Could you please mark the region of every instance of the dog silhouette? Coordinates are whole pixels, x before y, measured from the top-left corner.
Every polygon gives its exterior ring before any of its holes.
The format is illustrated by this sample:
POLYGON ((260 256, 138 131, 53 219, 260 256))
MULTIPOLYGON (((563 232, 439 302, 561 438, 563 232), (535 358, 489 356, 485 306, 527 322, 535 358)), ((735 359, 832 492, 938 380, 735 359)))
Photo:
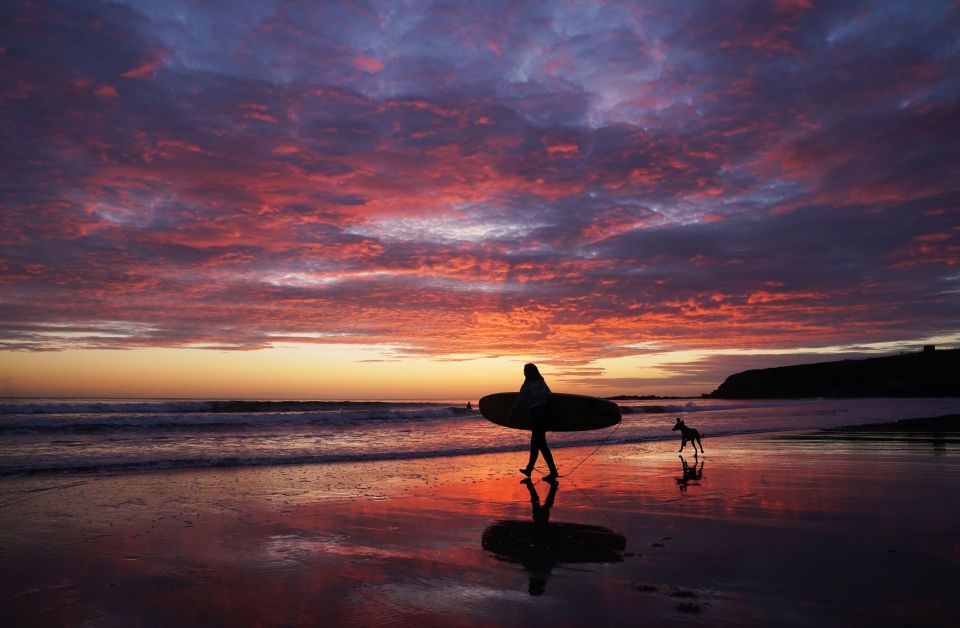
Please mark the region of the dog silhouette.
POLYGON ((697 454, 697 445, 699 444, 700 448, 700 452, 704 452, 702 445, 700 432, 693 428, 686 426, 683 420, 677 417, 675 426, 672 429, 672 431, 680 430, 682 439, 680 449, 677 451, 682 452, 685 445, 688 441, 692 443, 696 457, 697 454))

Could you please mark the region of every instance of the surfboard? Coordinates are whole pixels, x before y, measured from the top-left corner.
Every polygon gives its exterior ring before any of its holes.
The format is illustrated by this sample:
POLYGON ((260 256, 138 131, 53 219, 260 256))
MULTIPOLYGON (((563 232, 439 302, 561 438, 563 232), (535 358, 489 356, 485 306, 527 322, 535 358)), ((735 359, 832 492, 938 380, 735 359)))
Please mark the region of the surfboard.
MULTIPOLYGON (((560 393, 550 393, 547 398, 547 405, 550 418, 548 431, 585 431, 610 427, 619 423, 621 419, 620 409, 615 402, 589 396, 560 393)), ((516 416, 510 418, 510 411, 519 393, 511 392, 489 394, 479 400, 479 410, 486 419, 496 424, 514 429, 531 430, 528 408, 519 409, 516 416)))

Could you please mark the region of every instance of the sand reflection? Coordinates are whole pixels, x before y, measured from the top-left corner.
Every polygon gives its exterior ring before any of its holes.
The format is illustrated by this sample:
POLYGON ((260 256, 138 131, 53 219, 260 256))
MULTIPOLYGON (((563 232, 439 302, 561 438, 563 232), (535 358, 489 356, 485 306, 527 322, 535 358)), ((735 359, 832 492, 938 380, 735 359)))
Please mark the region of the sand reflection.
POLYGON ((549 482, 549 491, 546 499, 542 504, 533 481, 523 480, 530 494, 532 520, 501 520, 490 525, 484 530, 481 543, 483 548, 500 559, 521 564, 529 573, 528 592, 532 595, 542 595, 554 568, 562 565, 582 563, 613 563, 622 562, 627 540, 623 535, 601 526, 562 522, 550 522, 550 516, 559 488, 559 482, 549 482))
POLYGON ((703 473, 704 462, 695 458, 693 464, 689 466, 684 456, 679 455, 682 466, 682 476, 675 479, 681 492, 685 492, 689 485, 698 486, 702 479, 703 473))

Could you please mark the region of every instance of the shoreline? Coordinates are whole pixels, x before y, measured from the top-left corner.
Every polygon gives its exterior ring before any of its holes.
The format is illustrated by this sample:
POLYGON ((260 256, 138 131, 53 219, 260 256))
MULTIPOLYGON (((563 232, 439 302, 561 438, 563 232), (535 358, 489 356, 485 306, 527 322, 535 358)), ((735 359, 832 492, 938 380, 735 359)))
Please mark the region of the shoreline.
POLYGON ((902 419, 890 422, 867 423, 829 428, 822 428, 821 431, 831 432, 844 431, 874 431, 907 432, 939 431, 960 432, 960 414, 939 415, 939 416, 902 419))
MULTIPOLYGON (((495 448, 480 448, 457 451, 401 452, 394 454, 371 454, 368 458, 361 455, 345 456, 307 456, 285 460, 246 461, 241 464, 231 460, 202 462, 184 459, 183 464, 161 464, 155 465, 135 463, 66 468, 32 469, 26 471, 0 470, 0 480, 27 477, 91 477, 193 470, 265 469, 303 466, 366 463, 385 463, 422 460, 451 459, 486 455, 520 453, 528 450, 526 442, 495 448)), ((805 427, 703 434, 711 439, 750 436, 793 437, 797 438, 816 439, 828 434, 835 436, 859 431, 917 433, 928 431, 953 433, 960 432, 960 414, 948 414, 939 416, 902 419, 891 421, 818 428, 805 427)), ((551 443, 551 450, 563 451, 594 447, 601 448, 622 445, 668 442, 677 438, 673 433, 656 436, 615 437, 619 426, 614 426, 606 436, 599 436, 595 439, 573 442, 555 441, 551 443)))
POLYGON ((845 439, 805 440, 790 432, 704 438, 705 453, 697 457, 677 455, 678 440, 561 449, 557 458, 562 473, 587 458, 552 494, 548 482, 519 483, 522 451, 460 457, 271 467, 183 469, 119 475, 0 477, 0 600, 14 625, 103 623, 206 625, 248 624, 279 625, 341 624, 384 625, 415 622, 449 625, 595 624, 680 623, 707 626, 953 624, 954 577, 960 558, 954 532, 960 524, 960 443, 951 438, 938 443, 889 430, 884 443, 845 439), (579 551, 599 538, 604 552, 579 551))

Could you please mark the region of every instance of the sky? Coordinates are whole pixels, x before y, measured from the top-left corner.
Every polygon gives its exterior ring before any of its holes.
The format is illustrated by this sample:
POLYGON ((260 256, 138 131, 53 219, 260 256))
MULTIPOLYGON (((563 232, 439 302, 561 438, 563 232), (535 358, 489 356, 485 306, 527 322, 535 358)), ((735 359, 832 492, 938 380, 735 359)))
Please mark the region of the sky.
POLYGON ((960 344, 960 2, 782 1, 517 2, 360 2, 145 0, 3 2, 0 15, 0 395, 289 397, 294 398, 467 398, 520 386, 522 363, 536 361, 555 390, 593 394, 701 394, 739 370, 960 344))

